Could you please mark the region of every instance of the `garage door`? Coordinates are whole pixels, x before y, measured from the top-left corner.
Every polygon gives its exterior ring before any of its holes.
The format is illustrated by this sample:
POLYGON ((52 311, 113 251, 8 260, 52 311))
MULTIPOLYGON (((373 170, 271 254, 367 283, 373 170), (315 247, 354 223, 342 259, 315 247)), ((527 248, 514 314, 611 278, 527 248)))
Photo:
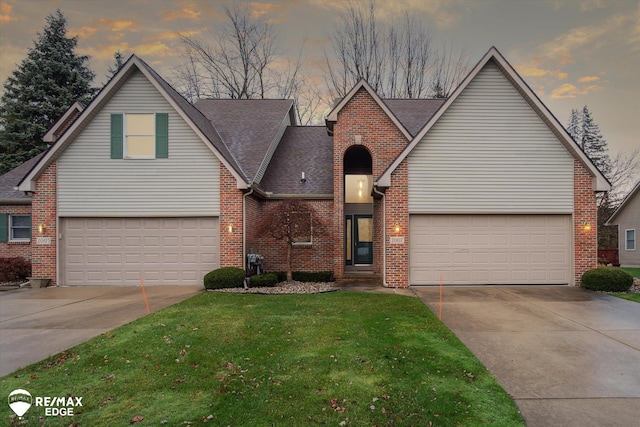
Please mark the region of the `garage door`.
POLYGON ((410 220, 410 284, 438 284, 442 275, 443 284, 571 284, 571 215, 411 215, 410 220))
POLYGON ((219 225, 218 218, 61 218, 60 271, 62 285, 137 285, 141 274, 145 285, 166 284, 176 285, 183 284, 202 284, 203 275, 219 266, 219 225))

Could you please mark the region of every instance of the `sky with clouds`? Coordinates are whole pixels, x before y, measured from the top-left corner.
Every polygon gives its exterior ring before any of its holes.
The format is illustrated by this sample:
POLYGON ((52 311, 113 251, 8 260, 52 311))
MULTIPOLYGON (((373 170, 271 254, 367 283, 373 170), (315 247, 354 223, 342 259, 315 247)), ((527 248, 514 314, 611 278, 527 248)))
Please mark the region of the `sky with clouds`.
MULTIPOLYGON (((428 28, 437 44, 446 43, 466 52, 471 65, 475 64, 491 46, 496 46, 559 120, 565 126, 571 110, 587 105, 608 142, 612 154, 628 152, 640 147, 640 0, 376 0, 377 15, 387 22, 400 22, 406 10, 428 28)), ((206 39, 225 20, 224 5, 233 5, 232 1, 190 0, 0 0, 0 81, 4 81, 22 60, 45 25, 45 17, 59 8, 68 20, 69 35, 78 35, 78 53, 91 55, 90 66, 96 74, 95 85, 105 84, 108 69, 113 63, 113 53, 119 49, 126 58, 133 52, 141 57, 167 79, 182 60, 178 32, 206 39)), ((345 0, 257 0, 244 2, 254 16, 262 16, 275 27, 282 56, 295 57, 302 46, 305 70, 312 79, 323 75, 325 64, 324 50, 330 51, 330 36, 339 12, 344 8, 345 0)))

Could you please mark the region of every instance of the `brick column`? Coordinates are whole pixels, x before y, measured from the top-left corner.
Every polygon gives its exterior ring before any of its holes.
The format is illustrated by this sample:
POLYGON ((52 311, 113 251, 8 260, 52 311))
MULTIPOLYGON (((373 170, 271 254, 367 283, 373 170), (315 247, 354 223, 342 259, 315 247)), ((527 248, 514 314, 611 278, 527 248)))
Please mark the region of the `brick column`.
POLYGON ((40 177, 36 183, 36 188, 32 200, 32 277, 47 277, 51 279, 50 286, 57 285, 57 264, 56 259, 57 237, 57 167, 54 161, 40 177), (51 238, 51 244, 36 244, 38 237, 51 238), (42 234, 39 234, 38 227, 40 224, 44 224, 46 228, 42 234))
POLYGON ((593 190, 593 178, 579 161, 574 158, 574 271, 575 285, 579 286, 581 282, 581 278, 585 271, 597 267, 597 211, 596 196, 593 190), (585 224, 590 224, 590 230, 585 230, 585 224))
POLYGON ((235 178, 222 163, 220 166, 220 214, 219 218, 220 224, 220 267, 234 267, 243 268, 243 259, 244 255, 242 249, 243 225, 243 193, 237 187, 235 178), (229 232, 230 224, 233 231, 229 232))

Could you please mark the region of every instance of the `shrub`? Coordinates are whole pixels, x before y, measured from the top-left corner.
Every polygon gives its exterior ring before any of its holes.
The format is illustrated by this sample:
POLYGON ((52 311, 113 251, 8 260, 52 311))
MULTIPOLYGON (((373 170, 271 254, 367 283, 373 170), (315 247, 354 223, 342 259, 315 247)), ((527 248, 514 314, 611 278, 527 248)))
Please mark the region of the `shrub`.
POLYGON ((304 282, 330 282, 334 281, 333 272, 327 271, 322 272, 293 272, 293 280, 304 282))
POLYGON ((595 269, 589 270, 583 274, 581 281, 581 286, 589 290, 611 292, 623 292, 628 291, 633 284, 633 277, 628 273, 618 268, 601 267, 595 269))
POLYGON ((0 258, 0 282, 16 282, 25 280, 27 277, 31 276, 31 262, 27 259, 23 257, 14 257, 10 258, 0 258))
MULTIPOLYGON (((329 271, 317 272, 307 272, 294 271, 292 274, 292 280, 302 282, 332 282, 335 280, 334 277, 333 272, 329 271)), ((286 281, 286 272, 277 272, 275 273, 278 277, 278 282, 286 281)))
POLYGON ((250 278, 250 287, 272 287, 279 283, 279 279, 277 273, 264 273, 259 275, 255 275, 250 278))
POLYGON ((245 277, 245 273, 243 269, 232 267, 224 267, 211 271, 204 276, 204 287, 207 289, 217 289, 239 287, 243 286, 245 277))

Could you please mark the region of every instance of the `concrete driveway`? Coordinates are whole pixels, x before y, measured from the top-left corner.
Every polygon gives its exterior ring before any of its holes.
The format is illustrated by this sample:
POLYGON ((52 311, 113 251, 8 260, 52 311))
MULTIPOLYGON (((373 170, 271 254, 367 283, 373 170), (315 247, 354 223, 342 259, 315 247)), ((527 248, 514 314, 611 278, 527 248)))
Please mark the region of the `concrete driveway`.
MULTIPOLYGON (((137 287, 93 286, 95 287, 54 287, 42 289, 22 289, 0 292, 0 376, 4 376, 20 368, 50 356, 114 328, 130 322, 147 314, 146 307, 141 288, 137 287)), ((186 299, 204 290, 203 286, 149 286, 145 288, 151 313, 186 299)))
MULTIPOLYGON (((514 399, 529 426, 636 426, 640 417, 640 304, 574 287, 546 286, 490 287, 445 287, 443 291, 443 321, 491 372, 514 399)), ((439 311, 439 287, 412 287, 414 291, 437 316, 439 311)))

